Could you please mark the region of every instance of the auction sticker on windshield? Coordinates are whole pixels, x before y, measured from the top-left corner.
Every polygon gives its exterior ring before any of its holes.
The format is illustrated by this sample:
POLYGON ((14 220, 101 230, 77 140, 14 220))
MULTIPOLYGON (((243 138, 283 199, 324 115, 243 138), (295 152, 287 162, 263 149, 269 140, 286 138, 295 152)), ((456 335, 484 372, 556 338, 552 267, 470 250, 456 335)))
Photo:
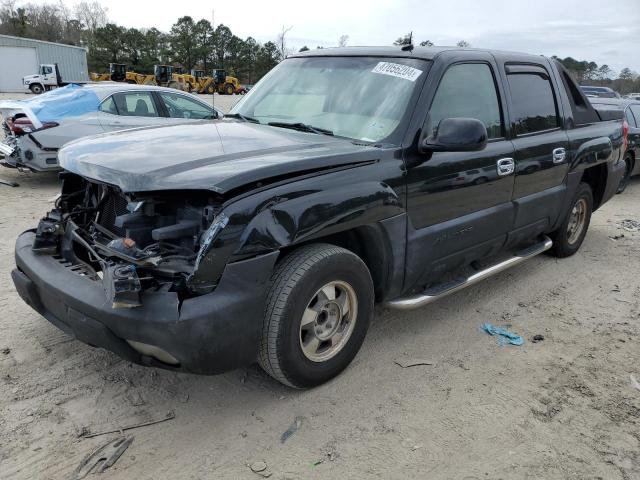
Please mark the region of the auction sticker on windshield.
POLYGON ((414 82, 424 71, 405 65, 388 62, 379 62, 372 71, 374 73, 383 74, 405 79, 414 82))

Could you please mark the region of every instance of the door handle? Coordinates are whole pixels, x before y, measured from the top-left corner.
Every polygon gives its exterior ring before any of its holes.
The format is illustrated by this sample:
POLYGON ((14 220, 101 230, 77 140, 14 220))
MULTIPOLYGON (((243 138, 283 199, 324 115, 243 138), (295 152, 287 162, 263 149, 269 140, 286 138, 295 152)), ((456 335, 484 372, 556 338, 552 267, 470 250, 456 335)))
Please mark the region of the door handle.
POLYGON ((513 174, 515 170, 515 163, 513 158, 505 158, 497 160, 497 172, 499 176, 507 176, 513 174))
POLYGON ((558 164, 564 162, 564 161, 566 157, 566 152, 565 148, 555 148, 552 153, 553 159, 553 163, 558 164))

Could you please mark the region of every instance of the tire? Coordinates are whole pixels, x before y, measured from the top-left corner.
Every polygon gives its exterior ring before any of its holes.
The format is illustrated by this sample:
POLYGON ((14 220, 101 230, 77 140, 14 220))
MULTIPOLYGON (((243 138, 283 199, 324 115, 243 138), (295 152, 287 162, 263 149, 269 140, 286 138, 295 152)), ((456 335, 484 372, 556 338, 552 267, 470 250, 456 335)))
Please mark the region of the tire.
POLYGON ((621 179, 616 193, 619 194, 623 192, 626 188, 630 179, 634 166, 633 158, 629 155, 627 155, 624 160, 625 162, 625 169, 623 177, 621 179))
POLYGON ((226 84, 224 90, 225 94, 229 95, 233 95, 235 91, 235 90, 234 86, 231 84, 226 84))
POLYGON ((559 258, 564 258, 573 255, 578 251, 584 240, 588 229, 593 208, 593 196, 592 191, 589 185, 581 182, 572 201, 565 219, 560 227, 550 235, 553 242, 553 246, 550 253, 559 258))
POLYGON ((212 94, 212 96, 215 92, 215 89, 213 85, 208 85, 206 91, 207 94, 212 94))
POLYGON ((36 95, 42 94, 44 91, 42 85, 38 84, 33 84, 29 87, 31 91, 31 92, 36 95))
POLYGON ((294 388, 309 388, 323 383, 336 376, 348 366, 361 347, 373 314, 374 296, 373 283, 368 269, 359 257, 343 248, 327 244, 313 244, 301 247, 285 256, 277 265, 270 282, 266 303, 258 362, 265 372, 282 383, 294 388), (333 303, 325 292, 332 292, 335 297, 333 303), (301 322, 316 318, 304 326, 301 322), (348 303, 349 307, 345 314, 343 307, 348 303))

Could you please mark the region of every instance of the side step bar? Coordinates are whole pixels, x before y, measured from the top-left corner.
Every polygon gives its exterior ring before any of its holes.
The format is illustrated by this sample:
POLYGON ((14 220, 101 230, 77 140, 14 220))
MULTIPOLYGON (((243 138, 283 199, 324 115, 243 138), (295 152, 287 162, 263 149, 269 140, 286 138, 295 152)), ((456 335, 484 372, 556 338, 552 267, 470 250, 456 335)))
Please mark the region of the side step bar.
POLYGON ((419 308, 443 297, 475 284, 487 278, 525 261, 535 256, 548 250, 552 247, 553 243, 550 238, 545 237, 543 241, 518 252, 512 257, 504 261, 482 270, 466 278, 461 278, 442 284, 434 286, 417 295, 395 299, 386 303, 388 307, 401 310, 410 310, 419 308))

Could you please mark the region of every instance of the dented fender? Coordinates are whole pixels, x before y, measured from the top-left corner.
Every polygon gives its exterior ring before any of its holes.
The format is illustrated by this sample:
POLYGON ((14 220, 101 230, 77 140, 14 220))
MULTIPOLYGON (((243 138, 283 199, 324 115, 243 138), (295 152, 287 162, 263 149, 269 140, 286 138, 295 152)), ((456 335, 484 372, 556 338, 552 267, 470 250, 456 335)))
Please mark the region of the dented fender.
POLYGON ((304 196, 271 203, 263 207, 248 224, 240 237, 239 246, 235 253, 239 255, 254 253, 265 250, 274 250, 353 228, 373 223, 403 212, 402 205, 397 193, 389 186, 383 183, 371 181, 350 185, 344 185, 326 190, 315 191, 304 196))
POLYGON ((190 279, 191 286, 201 285, 204 289, 212 287, 226 265, 230 263, 357 228, 374 225, 387 219, 405 213, 405 193, 403 179, 403 163, 394 150, 376 153, 382 157, 356 166, 342 167, 334 171, 302 176, 285 183, 262 189, 258 189, 230 199, 225 203, 222 211, 229 220, 224 229, 219 232, 207 254, 201 259, 199 266, 190 279))

